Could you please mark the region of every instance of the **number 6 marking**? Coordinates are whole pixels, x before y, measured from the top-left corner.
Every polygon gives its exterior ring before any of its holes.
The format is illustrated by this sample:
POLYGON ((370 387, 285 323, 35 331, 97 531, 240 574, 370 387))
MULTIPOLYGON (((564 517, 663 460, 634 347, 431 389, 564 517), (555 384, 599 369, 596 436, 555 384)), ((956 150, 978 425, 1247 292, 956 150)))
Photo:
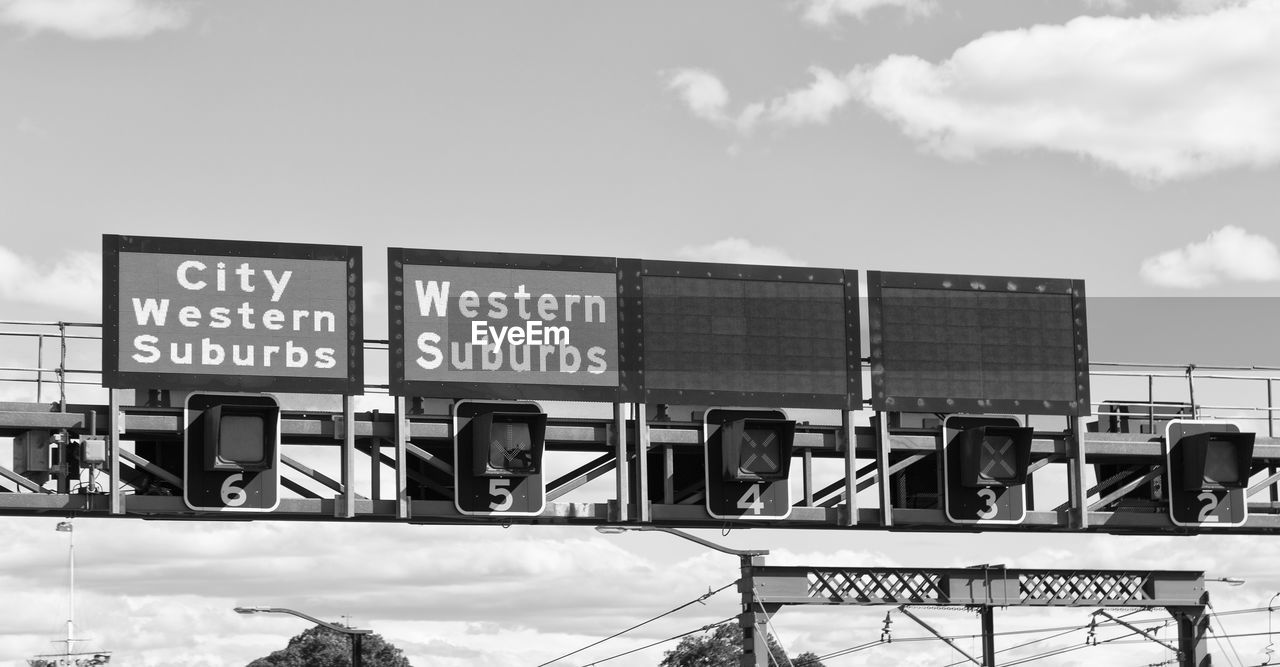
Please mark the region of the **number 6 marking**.
POLYGON ((998 514, 998 510, 995 505, 997 499, 997 495, 995 491, 989 488, 982 488, 977 493, 978 497, 986 503, 986 507, 977 511, 977 516, 981 519, 994 519, 998 514))
POLYGON ((1203 522, 1211 522, 1218 521, 1218 517, 1212 514, 1217 508, 1220 500, 1216 493, 1209 491, 1204 491, 1197 496, 1197 500, 1205 503, 1198 515, 1198 521, 1203 522))
POLYGON ((244 473, 237 473, 227 477, 222 484, 220 490, 221 499, 224 505, 228 507, 238 507, 245 504, 247 498, 247 494, 243 488, 236 485, 244 480, 244 473))

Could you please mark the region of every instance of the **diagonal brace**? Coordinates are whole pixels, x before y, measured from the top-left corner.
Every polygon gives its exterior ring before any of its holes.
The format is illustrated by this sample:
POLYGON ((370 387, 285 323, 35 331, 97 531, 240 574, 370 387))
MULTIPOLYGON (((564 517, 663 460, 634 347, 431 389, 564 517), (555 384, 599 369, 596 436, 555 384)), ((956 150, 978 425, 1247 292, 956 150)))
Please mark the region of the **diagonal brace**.
POLYGON ((1163 641, 1149 633, 1103 610, 1097 610, 1095 614, 1104 616, 1109 619, 1162 646, 1178 655, 1180 660, 1183 652, 1177 647, 1163 641))
POLYGON ((950 639, 940 633, 921 619, 913 614, 907 609, 906 604, 898 607, 899 611, 911 619, 951 647, 979 667, 983 667, 983 663, 966 652, 950 639))

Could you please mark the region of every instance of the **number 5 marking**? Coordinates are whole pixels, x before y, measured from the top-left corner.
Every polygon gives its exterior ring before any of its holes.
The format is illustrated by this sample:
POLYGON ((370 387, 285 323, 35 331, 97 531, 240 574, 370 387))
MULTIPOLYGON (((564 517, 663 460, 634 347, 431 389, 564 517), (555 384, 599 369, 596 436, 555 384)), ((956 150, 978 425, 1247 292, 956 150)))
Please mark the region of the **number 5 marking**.
POLYGON ((1209 491, 1204 491, 1197 496, 1197 500, 1205 503, 1198 515, 1198 522, 1211 522, 1218 521, 1218 517, 1213 515, 1219 504, 1220 500, 1216 493, 1209 491))
POLYGON ((224 505, 228 507, 238 507, 245 504, 247 498, 247 494, 243 488, 236 485, 244 480, 244 473, 237 473, 227 477, 222 484, 220 490, 221 499, 224 505))
POLYGON ((513 505, 513 497, 511 491, 507 488, 512 481, 510 478, 491 478, 489 485, 489 495, 492 497, 496 496, 501 499, 496 502, 490 502, 489 507, 491 510, 500 512, 509 510, 513 505))
POLYGON ((977 511, 978 518, 986 520, 995 518, 998 514, 998 510, 995 505, 997 499, 997 495, 995 491, 989 488, 982 488, 977 493, 978 497, 986 503, 986 507, 977 511))
POLYGON ((746 491, 737 502, 737 508, 741 510, 746 510, 757 515, 761 514, 764 507, 764 503, 761 499, 761 490, 759 484, 751 484, 746 491))

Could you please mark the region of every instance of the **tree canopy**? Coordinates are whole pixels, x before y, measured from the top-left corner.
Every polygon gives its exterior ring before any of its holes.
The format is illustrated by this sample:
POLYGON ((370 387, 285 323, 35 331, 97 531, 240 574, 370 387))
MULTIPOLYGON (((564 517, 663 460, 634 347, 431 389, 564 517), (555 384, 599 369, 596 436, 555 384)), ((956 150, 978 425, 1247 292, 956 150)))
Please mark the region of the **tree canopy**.
MULTIPOLYGON (((675 649, 665 652, 659 667, 737 667, 741 656, 742 630, 735 622, 719 624, 712 633, 684 637, 675 649)), ((790 658, 791 663, 796 667, 825 667, 811 651, 790 658)), ((772 635, 768 635, 766 639, 770 651, 774 657, 774 662, 785 663, 785 651, 772 635)))
MULTIPOLYGON (((290 639, 287 647, 250 663, 247 667, 349 667, 351 663, 351 641, 348 635, 317 625, 290 639)), ((369 634, 364 636, 361 654, 364 667, 412 667, 401 650, 386 642, 379 634, 369 634)))

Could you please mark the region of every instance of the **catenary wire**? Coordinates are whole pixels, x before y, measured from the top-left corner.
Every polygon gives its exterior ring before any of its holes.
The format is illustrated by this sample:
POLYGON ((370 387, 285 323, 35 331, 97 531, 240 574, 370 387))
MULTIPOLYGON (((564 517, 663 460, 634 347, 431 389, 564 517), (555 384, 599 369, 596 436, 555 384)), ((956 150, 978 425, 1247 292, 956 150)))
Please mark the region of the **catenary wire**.
MULTIPOLYGON (((772 624, 770 615, 764 607, 761 601, 757 598, 756 603, 764 617, 765 615, 766 626, 769 632, 778 644, 782 651, 783 658, 787 663, 789 667, 795 667, 790 659, 787 650, 778 637, 776 630, 772 624)), ((766 650, 768 651, 770 659, 775 665, 780 665, 774 656, 772 648, 766 639, 766 650)))
POLYGON ((706 594, 661 614, 614 634, 541 664, 537 667, 544 667, 620 636, 692 605, 702 602, 714 595, 737 584, 737 580, 713 591, 709 590, 706 594))
POLYGON ((582 667, 589 667, 647 649, 698 632, 708 630, 725 623, 735 620, 737 616, 732 616, 716 622, 664 639, 621 653, 588 663, 582 667))

